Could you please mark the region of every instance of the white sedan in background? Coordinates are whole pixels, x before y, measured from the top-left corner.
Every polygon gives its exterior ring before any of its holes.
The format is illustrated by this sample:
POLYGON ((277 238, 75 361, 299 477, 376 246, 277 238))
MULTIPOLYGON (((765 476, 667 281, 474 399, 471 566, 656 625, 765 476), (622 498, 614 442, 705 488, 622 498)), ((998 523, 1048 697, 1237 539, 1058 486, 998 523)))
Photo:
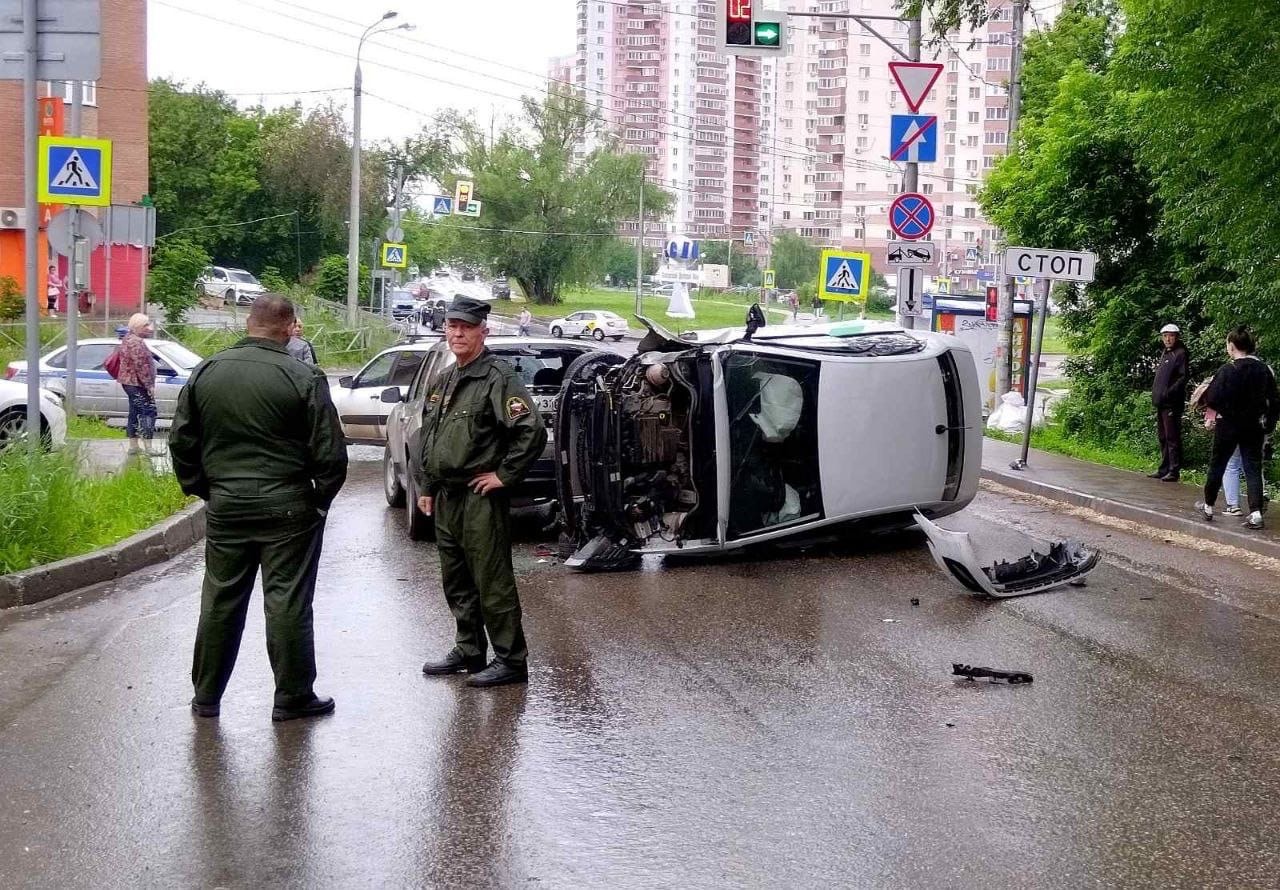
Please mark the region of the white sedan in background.
MULTIPOLYGON (((27 385, 0 379, 0 451, 24 437, 26 430, 26 411, 27 385)), ((45 389, 40 389, 40 410, 42 421, 42 431, 48 447, 60 447, 65 443, 66 431, 66 415, 55 395, 45 389)))
POLYGON ((555 338, 589 336, 598 341, 603 341, 606 337, 610 337, 619 342, 628 331, 627 321, 613 312, 595 310, 575 312, 565 317, 553 320, 548 327, 550 334, 555 338))

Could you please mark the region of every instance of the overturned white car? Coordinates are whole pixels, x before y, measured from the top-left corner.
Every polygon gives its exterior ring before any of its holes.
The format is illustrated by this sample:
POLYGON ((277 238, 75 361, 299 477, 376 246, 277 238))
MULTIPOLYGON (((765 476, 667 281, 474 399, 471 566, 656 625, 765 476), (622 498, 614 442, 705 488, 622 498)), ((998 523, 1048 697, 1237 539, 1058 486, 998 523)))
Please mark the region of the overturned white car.
POLYGON ((766 542, 830 534, 839 525, 910 527, 917 512, 937 518, 964 508, 976 494, 981 463, 981 405, 974 361, 965 345, 956 338, 863 321, 759 329, 750 340, 738 329, 678 339, 644 319, 649 331, 632 358, 596 351, 577 360, 566 373, 556 418, 557 484, 566 527, 569 566, 588 570, 630 567, 643 553, 684 554, 731 550, 766 542))

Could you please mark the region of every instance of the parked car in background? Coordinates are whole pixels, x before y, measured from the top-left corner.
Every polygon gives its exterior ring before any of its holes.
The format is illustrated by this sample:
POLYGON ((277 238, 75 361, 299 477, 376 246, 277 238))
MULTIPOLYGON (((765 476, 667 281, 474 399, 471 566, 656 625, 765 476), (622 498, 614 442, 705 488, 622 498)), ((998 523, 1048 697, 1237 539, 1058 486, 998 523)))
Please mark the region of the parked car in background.
POLYGON ((608 311, 593 310, 576 312, 564 317, 553 320, 548 327, 549 331, 554 338, 588 336, 598 341, 603 341, 608 336, 619 342, 628 331, 627 321, 615 313, 608 311))
POLYGON ((917 513, 932 519, 962 510, 977 494, 982 449, 981 400, 975 364, 967 346, 955 337, 902 329, 890 324, 859 321, 805 326, 760 327, 749 340, 740 329, 675 336, 653 324, 632 358, 597 349, 567 371, 556 418, 558 496, 574 552, 565 565, 582 569, 616 569, 635 565, 641 554, 709 553, 861 529, 913 527, 917 513))
MULTIPOLYGON (((391 410, 387 423, 386 449, 383 454, 384 490, 388 505, 405 507, 407 529, 411 539, 421 540, 427 532, 429 520, 416 509, 417 495, 410 470, 410 444, 421 426, 426 399, 443 374, 457 362, 444 340, 431 347, 405 394, 398 388, 388 388, 383 395, 391 410)), ((594 350, 589 346, 542 338, 526 338, 497 336, 486 339, 486 347, 500 359, 510 364, 520 374, 549 430, 554 419, 565 372, 574 361, 594 350)), ((513 504, 524 506, 549 500, 555 496, 554 447, 550 437, 546 449, 523 482, 512 491, 513 504)))
MULTIPOLYGON (((103 364, 121 341, 113 338, 94 338, 78 341, 76 359, 76 408, 78 412, 103 417, 128 417, 128 402, 122 386, 104 370, 103 364)), ((157 374, 155 393, 158 417, 173 418, 178 394, 203 358, 175 341, 150 338, 144 340, 155 359, 157 374)), ((42 385, 60 398, 65 398, 69 373, 67 348, 61 345, 41 357, 39 372, 42 385)), ((6 379, 22 382, 27 379, 27 362, 15 361, 8 365, 5 373, 6 379)))
POLYGON ((421 305, 421 301, 408 289, 394 289, 387 297, 390 315, 395 319, 400 320, 410 318, 421 305))
MULTIPOLYGON (((0 452, 25 438, 27 426, 26 402, 27 398, 27 387, 25 383, 17 383, 10 380, 0 380, 0 452)), ((65 444, 66 430, 66 415, 56 395, 42 387, 40 395, 41 434, 46 448, 57 448, 65 444)))
POLYGON ((393 405, 381 401, 381 396, 388 387, 398 387, 406 395, 409 385, 428 352, 438 340, 408 340, 383 350, 355 374, 341 377, 330 389, 332 400, 338 412, 341 427, 348 444, 383 445, 386 441, 386 424, 393 405))
POLYGON ((511 295, 511 288, 508 280, 504 278, 495 280, 491 286, 491 290, 492 296, 496 299, 509 299, 511 295))
POLYGON ((197 287, 206 296, 220 298, 225 305, 251 305, 266 289, 255 276, 245 270, 236 268, 212 266, 207 268, 197 282, 197 287))

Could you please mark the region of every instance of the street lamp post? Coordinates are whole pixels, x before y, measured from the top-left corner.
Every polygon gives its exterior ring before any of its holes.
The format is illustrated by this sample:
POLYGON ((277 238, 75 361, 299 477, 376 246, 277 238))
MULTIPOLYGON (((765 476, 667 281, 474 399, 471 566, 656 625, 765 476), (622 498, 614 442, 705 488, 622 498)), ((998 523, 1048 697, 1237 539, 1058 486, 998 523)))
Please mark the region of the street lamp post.
MULTIPOLYGON (((374 33, 380 33, 379 26, 398 15, 397 11, 389 11, 367 28, 361 36, 357 47, 353 94, 353 137, 349 209, 348 275, 347 280, 347 314, 349 327, 354 328, 358 326, 358 303, 360 232, 361 156, 361 126, 362 74, 360 64, 360 55, 364 41, 374 33)), ((412 28, 407 23, 391 28, 384 28, 383 31, 398 30, 412 28)))

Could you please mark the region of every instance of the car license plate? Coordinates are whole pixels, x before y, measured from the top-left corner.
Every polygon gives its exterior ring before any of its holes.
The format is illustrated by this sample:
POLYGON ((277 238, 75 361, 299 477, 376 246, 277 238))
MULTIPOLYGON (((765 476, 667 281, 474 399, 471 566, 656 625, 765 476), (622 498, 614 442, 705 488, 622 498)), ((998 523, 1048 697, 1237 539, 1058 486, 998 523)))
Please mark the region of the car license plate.
POLYGON ((536 396, 537 408, 540 413, 554 413, 558 405, 558 395, 553 395, 549 396, 536 396))

